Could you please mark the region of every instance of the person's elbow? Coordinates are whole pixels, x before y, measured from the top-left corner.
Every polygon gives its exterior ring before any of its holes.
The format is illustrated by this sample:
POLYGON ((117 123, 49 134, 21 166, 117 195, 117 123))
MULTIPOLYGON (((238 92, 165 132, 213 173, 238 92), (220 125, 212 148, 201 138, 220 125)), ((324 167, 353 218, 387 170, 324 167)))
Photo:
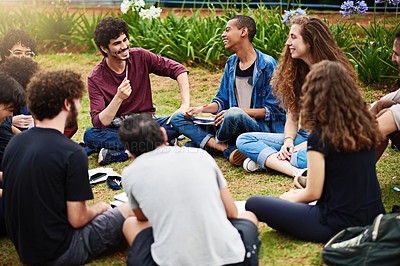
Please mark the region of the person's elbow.
POLYGON ((306 188, 306 193, 307 201, 310 202, 316 201, 320 199, 322 194, 322 192, 320 191, 314 190, 310 188, 306 188))

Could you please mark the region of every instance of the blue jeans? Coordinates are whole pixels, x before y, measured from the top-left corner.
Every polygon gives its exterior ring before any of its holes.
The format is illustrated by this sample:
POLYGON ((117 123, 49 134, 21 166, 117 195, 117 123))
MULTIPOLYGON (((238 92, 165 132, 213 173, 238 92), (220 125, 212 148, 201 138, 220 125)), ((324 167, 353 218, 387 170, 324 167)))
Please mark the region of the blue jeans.
MULTIPOLYGON (((224 119, 222 123, 218 129, 216 129, 216 138, 217 142, 222 142, 227 143, 231 145, 235 145, 236 139, 240 134, 246 132, 261 131, 260 127, 256 121, 239 108, 234 107, 227 110, 225 114, 224 119)), ((205 148, 206 144, 211 137, 213 137, 213 134, 209 132, 194 124, 194 119, 186 117, 181 113, 177 113, 172 116, 171 121, 171 125, 178 130, 180 134, 183 134, 188 137, 197 145, 201 148, 205 148)))
MULTIPOLYGON (((268 157, 273 154, 278 152, 281 148, 284 143, 284 133, 265 133, 251 132, 249 133, 245 133, 240 135, 236 141, 236 145, 240 152, 241 152, 255 162, 257 162, 261 167, 265 169, 265 163, 268 157)), ((290 162, 292 165, 298 168, 307 168, 307 154, 306 156, 307 148, 302 148, 292 154, 290 162)), ((300 129, 297 134, 294 141, 294 146, 307 141, 308 136, 308 132, 300 129)))
MULTIPOLYGON (((125 148, 119 139, 118 134, 118 128, 110 127, 104 128, 90 128, 86 129, 83 139, 86 145, 91 149, 98 151, 102 148, 104 148, 116 151, 120 151, 120 154, 115 152, 113 156, 120 157, 120 159, 116 159, 116 161, 123 161, 128 158, 125 152, 125 148)), ((165 128, 168 136, 168 141, 172 141, 178 136, 178 132, 174 129, 170 125, 166 123, 169 117, 165 117, 161 118, 153 118, 160 126, 165 128)))

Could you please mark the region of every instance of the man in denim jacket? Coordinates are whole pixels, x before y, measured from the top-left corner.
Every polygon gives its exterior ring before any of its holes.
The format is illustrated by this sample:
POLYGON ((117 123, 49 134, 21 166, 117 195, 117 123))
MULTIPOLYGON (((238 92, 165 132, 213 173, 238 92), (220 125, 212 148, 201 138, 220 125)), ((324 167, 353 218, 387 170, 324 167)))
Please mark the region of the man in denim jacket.
POLYGON ((237 137, 243 132, 283 132, 286 116, 284 111, 279 108, 279 102, 272 94, 272 88, 270 81, 277 63, 275 59, 253 48, 252 41, 256 32, 256 26, 254 20, 247 16, 233 16, 228 22, 222 37, 225 48, 236 53, 227 60, 220 87, 217 94, 210 104, 198 107, 191 107, 184 113, 176 113, 171 119, 171 124, 181 133, 193 140, 186 145, 204 148, 211 148, 222 152, 232 165, 241 165, 246 157, 236 149, 235 142, 237 137), (196 121, 194 115, 201 113, 215 113, 214 124, 215 134, 209 132, 195 125, 196 121))

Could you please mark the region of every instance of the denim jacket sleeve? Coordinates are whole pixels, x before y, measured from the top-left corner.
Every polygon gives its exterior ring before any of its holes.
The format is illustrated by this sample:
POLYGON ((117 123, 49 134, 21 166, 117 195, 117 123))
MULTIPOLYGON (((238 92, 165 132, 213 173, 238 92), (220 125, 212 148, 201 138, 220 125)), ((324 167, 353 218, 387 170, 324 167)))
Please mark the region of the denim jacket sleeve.
POLYGON ((275 70, 277 63, 275 59, 268 55, 264 54, 258 50, 256 50, 257 54, 257 59, 256 68, 254 72, 254 76, 253 103, 253 108, 265 108, 266 112, 264 119, 266 121, 270 121, 274 122, 281 121, 285 122, 286 116, 285 111, 279 107, 280 103, 273 94, 273 90, 272 86, 270 82, 275 70))

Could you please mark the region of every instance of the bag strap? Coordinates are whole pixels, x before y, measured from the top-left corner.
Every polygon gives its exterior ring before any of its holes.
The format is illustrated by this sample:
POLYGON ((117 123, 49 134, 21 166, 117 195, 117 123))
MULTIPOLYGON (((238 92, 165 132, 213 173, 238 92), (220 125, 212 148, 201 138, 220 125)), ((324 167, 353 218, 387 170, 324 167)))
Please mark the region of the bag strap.
POLYGON ((379 229, 380 223, 384 215, 383 214, 379 214, 376 218, 374 223, 372 235, 372 241, 375 242, 378 236, 379 229))

